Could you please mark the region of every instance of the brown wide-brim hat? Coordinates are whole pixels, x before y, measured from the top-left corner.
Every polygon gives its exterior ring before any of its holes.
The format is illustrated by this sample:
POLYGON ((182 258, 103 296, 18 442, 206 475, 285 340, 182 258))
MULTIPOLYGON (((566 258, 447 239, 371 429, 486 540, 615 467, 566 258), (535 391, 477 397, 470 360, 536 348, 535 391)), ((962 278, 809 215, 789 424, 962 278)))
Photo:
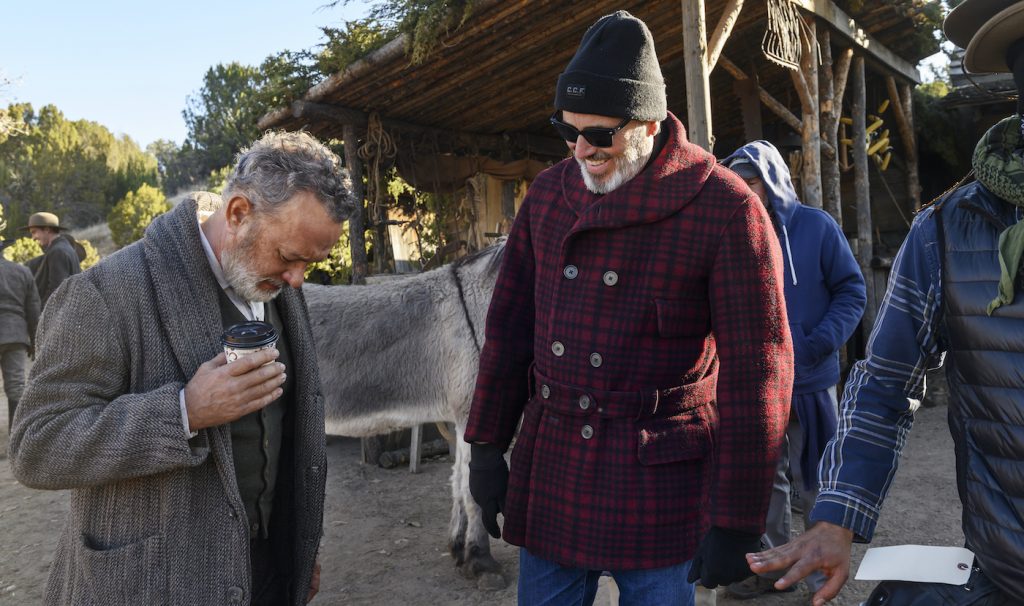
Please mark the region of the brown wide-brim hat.
POLYGON ((1024 37, 1024 0, 967 0, 951 11, 944 21, 943 28, 946 37, 956 45, 965 49, 964 66, 966 70, 973 73, 996 72, 1009 72, 1010 68, 1006 61, 1006 54, 1011 44, 1024 37))
POLYGON ((52 213, 46 212, 33 213, 29 218, 28 225, 22 227, 21 230, 27 230, 33 227, 47 227, 59 230, 63 230, 67 229, 60 226, 58 216, 52 213))

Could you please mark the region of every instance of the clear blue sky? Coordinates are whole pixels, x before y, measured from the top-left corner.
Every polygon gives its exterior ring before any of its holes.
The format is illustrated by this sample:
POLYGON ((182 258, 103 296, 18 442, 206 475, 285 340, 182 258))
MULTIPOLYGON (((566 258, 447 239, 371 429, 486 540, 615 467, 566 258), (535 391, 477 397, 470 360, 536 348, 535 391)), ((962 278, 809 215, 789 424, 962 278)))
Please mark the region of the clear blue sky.
POLYGON ((36 108, 53 103, 70 119, 88 119, 102 124, 116 134, 127 134, 143 147, 157 139, 170 139, 181 145, 187 132, 182 116, 187 96, 201 89, 203 74, 213 65, 235 61, 258 66, 266 56, 280 51, 310 48, 322 41, 321 26, 339 26, 343 20, 356 18, 368 10, 367 2, 356 0, 347 5, 320 9, 328 0, 291 0, 287 2, 267 0, 179 0, 172 2, 146 2, 119 0, 43 0, 5 5, 0 36, 0 74, 13 82, 0 92, 0 101, 4 106, 13 101, 30 103, 36 108))

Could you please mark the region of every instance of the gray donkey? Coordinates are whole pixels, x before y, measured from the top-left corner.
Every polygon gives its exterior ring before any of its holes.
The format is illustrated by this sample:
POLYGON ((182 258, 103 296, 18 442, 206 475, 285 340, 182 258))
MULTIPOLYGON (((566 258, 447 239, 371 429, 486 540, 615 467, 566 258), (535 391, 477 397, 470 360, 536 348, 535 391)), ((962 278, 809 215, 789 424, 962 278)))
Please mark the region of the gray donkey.
POLYGON ((327 434, 359 437, 377 435, 423 423, 453 422, 456 430, 456 453, 451 480, 453 502, 449 532, 449 549, 459 569, 469 578, 477 578, 479 587, 505 586, 499 563, 490 554, 489 538, 480 519, 480 512, 469 491, 469 445, 463 441, 476 378, 486 315, 505 245, 500 242, 449 265, 417 275, 368 286, 326 286, 308 285, 303 286, 316 338, 320 374, 324 388, 327 434))

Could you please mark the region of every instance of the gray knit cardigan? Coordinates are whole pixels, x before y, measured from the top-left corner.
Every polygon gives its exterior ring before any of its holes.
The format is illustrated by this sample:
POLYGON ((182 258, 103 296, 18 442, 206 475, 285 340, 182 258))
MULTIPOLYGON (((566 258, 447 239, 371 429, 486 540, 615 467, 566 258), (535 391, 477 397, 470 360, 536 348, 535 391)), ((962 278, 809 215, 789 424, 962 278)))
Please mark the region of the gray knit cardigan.
MULTIPOLYGON (((248 604, 250 597, 249 538, 246 515, 235 480, 229 425, 207 428, 189 442, 182 426, 178 392, 201 364, 217 355, 222 327, 215 281, 200 243, 195 200, 187 200, 153 222, 143 239, 66 281, 46 306, 37 344, 37 358, 14 421, 9 454, 15 476, 27 486, 44 489, 72 489, 70 511, 57 548, 46 591, 46 604, 98 606, 248 604)), ((304 604, 321 536, 326 466, 323 406, 312 335, 302 292, 286 287, 277 300, 292 348, 295 381, 291 511, 291 560, 294 570, 291 604, 304 604)))

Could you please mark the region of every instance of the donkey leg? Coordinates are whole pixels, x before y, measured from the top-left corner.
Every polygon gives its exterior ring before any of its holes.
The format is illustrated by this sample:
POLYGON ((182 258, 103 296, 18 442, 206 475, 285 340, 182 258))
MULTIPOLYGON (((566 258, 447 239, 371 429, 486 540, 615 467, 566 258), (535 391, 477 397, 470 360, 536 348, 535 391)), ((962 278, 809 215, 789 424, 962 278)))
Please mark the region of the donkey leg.
POLYGON ((460 482, 458 489, 460 493, 458 497, 465 515, 464 546, 465 544, 464 560, 460 567, 462 574, 468 578, 475 578, 479 589, 502 589, 508 585, 502 574, 502 567, 492 556, 490 550, 490 538, 483 525, 480 508, 473 499, 469 490, 469 474, 468 465, 470 457, 470 447, 462 439, 462 431, 459 427, 459 437, 457 449, 462 453, 460 482))
POLYGON ((457 566, 461 567, 465 563, 466 549, 466 542, 467 516, 462 495, 462 488, 463 477, 468 471, 468 446, 464 449, 462 440, 458 438, 455 442, 455 460, 453 465, 451 479, 452 505, 449 529, 448 546, 449 551, 457 566))

